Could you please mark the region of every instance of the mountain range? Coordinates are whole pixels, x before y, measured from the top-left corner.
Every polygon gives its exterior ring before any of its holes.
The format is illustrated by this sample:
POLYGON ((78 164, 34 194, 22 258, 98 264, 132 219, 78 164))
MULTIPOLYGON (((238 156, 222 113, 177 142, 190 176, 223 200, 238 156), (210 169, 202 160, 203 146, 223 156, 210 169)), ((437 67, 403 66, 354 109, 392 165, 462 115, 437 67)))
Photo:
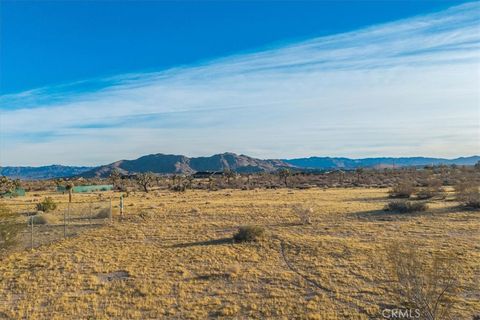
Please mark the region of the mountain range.
POLYGON ((480 161, 480 156, 473 156, 469 157, 461 157, 454 159, 433 158, 425 157, 390 157, 368 158, 358 159, 342 158, 320 157, 301 158, 288 160, 284 160, 290 164, 297 167, 305 168, 326 170, 331 169, 339 169, 352 170, 358 168, 385 168, 402 167, 415 166, 438 165, 442 164, 447 165, 473 165, 480 161))
POLYGON ((152 172, 160 174, 178 173, 181 174, 189 174, 201 171, 222 171, 228 169, 240 173, 271 172, 283 167, 292 167, 294 166, 280 160, 263 160, 250 157, 243 155, 239 155, 232 153, 215 154, 209 157, 194 157, 190 158, 182 155, 158 154, 147 155, 134 160, 122 160, 103 166, 98 167, 82 173, 81 176, 86 177, 104 177, 109 175, 114 168, 123 174, 128 174, 142 172, 152 172))
POLYGON ((270 159, 264 160, 231 153, 216 154, 209 157, 188 157, 181 155, 162 154, 161 153, 143 156, 134 160, 120 160, 107 165, 95 167, 82 167, 55 165, 38 167, 0 167, 0 174, 11 178, 28 180, 37 179, 45 179, 65 177, 83 177, 87 178, 98 177, 108 177, 114 168, 123 174, 131 174, 149 171, 160 174, 189 174, 201 171, 222 171, 226 169, 241 173, 271 172, 283 168, 303 170, 332 170, 336 169, 351 170, 358 168, 385 168, 414 166, 437 165, 443 164, 448 165, 473 165, 480 161, 480 156, 463 157, 452 159, 417 157, 401 157, 397 158, 389 157, 356 159, 333 157, 314 157, 283 160, 270 159))
POLYGON ((15 179, 30 180, 45 179, 65 177, 69 177, 79 175, 84 172, 93 169, 94 167, 73 166, 53 165, 47 166, 33 167, 23 166, 14 166, 0 167, 0 175, 15 179))

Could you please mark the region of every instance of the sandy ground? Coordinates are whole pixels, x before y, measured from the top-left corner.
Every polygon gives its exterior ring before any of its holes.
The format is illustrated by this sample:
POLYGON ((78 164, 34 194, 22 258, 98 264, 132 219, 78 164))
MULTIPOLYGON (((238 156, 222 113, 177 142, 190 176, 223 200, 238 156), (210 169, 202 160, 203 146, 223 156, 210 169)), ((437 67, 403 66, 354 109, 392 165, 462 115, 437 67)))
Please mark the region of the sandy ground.
MULTIPOLYGON (((32 250, 17 250, 3 257, 0 267, 0 318, 59 319, 201 319, 208 318, 243 319, 252 318, 293 319, 380 319, 382 308, 398 306, 395 285, 386 272, 385 246, 392 243, 412 242, 421 252, 447 251, 453 254, 462 271, 459 275, 461 287, 452 307, 456 319, 471 319, 473 314, 480 312, 480 212, 460 211, 454 201, 433 201, 426 213, 401 215, 381 211, 388 200, 386 189, 320 189, 298 190, 279 189, 275 190, 222 190, 213 192, 203 191, 134 193, 125 199, 125 218, 121 222, 118 215, 118 194, 104 193, 102 199, 113 197, 114 223, 80 231, 74 237, 42 245, 32 250), (259 224, 266 229, 265 240, 253 243, 233 243, 231 239, 239 225, 259 224), (296 203, 313 210, 310 225, 302 225, 292 208, 296 203)), ((84 202, 98 200, 98 194, 75 195, 75 201, 84 202)), ((45 193, 14 200, 30 203, 42 198, 45 193)))

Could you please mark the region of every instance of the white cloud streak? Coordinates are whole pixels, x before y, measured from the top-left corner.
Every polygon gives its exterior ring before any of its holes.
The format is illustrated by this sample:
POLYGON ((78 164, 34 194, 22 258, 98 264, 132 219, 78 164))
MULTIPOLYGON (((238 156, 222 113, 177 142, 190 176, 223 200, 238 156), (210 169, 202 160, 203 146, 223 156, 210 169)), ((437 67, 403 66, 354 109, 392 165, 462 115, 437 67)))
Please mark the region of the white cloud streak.
POLYGON ((99 90, 81 91, 86 83, 39 89, 0 97, 0 165, 38 165, 54 163, 94 165, 156 152, 202 155, 230 151, 266 158, 326 155, 358 157, 391 155, 396 156, 420 155, 452 157, 477 153, 480 149, 480 3, 463 4, 438 13, 412 18, 338 35, 329 36, 262 51, 223 58, 200 65, 183 67, 155 73, 139 73, 89 81, 88 86, 100 86, 99 90))

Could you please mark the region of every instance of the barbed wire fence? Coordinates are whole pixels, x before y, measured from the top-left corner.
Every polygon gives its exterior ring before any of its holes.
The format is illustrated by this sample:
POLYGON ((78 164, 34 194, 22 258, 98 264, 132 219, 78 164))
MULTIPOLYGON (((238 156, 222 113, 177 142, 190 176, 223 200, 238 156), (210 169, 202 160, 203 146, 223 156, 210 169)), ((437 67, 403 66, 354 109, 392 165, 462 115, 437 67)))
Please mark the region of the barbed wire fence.
POLYGON ((3 205, 13 212, 17 213, 15 218, 7 219, 3 219, 0 222, 3 226, 9 225, 12 230, 15 229, 18 233, 16 238, 15 245, 20 248, 33 248, 67 238, 76 236, 81 233, 90 230, 109 224, 113 222, 112 205, 112 199, 89 202, 73 202, 57 203, 57 207, 53 210, 46 212, 38 211, 35 203, 3 203, 3 205))

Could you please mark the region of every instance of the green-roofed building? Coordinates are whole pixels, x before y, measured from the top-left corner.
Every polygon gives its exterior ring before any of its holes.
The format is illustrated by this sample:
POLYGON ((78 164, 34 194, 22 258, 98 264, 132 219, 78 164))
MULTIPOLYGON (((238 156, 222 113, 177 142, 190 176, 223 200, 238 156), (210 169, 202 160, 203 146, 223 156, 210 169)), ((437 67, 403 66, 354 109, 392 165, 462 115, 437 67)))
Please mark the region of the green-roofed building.
POLYGON ((26 192, 25 189, 21 188, 16 188, 15 190, 6 192, 2 194, 0 194, 1 197, 12 197, 25 196, 26 192))
MULTIPOLYGON (((108 191, 113 190, 113 185, 82 185, 78 186, 74 186, 73 188, 73 192, 76 193, 84 193, 91 192, 108 191)), ((67 190, 65 186, 57 186, 57 192, 67 192, 67 190)))

